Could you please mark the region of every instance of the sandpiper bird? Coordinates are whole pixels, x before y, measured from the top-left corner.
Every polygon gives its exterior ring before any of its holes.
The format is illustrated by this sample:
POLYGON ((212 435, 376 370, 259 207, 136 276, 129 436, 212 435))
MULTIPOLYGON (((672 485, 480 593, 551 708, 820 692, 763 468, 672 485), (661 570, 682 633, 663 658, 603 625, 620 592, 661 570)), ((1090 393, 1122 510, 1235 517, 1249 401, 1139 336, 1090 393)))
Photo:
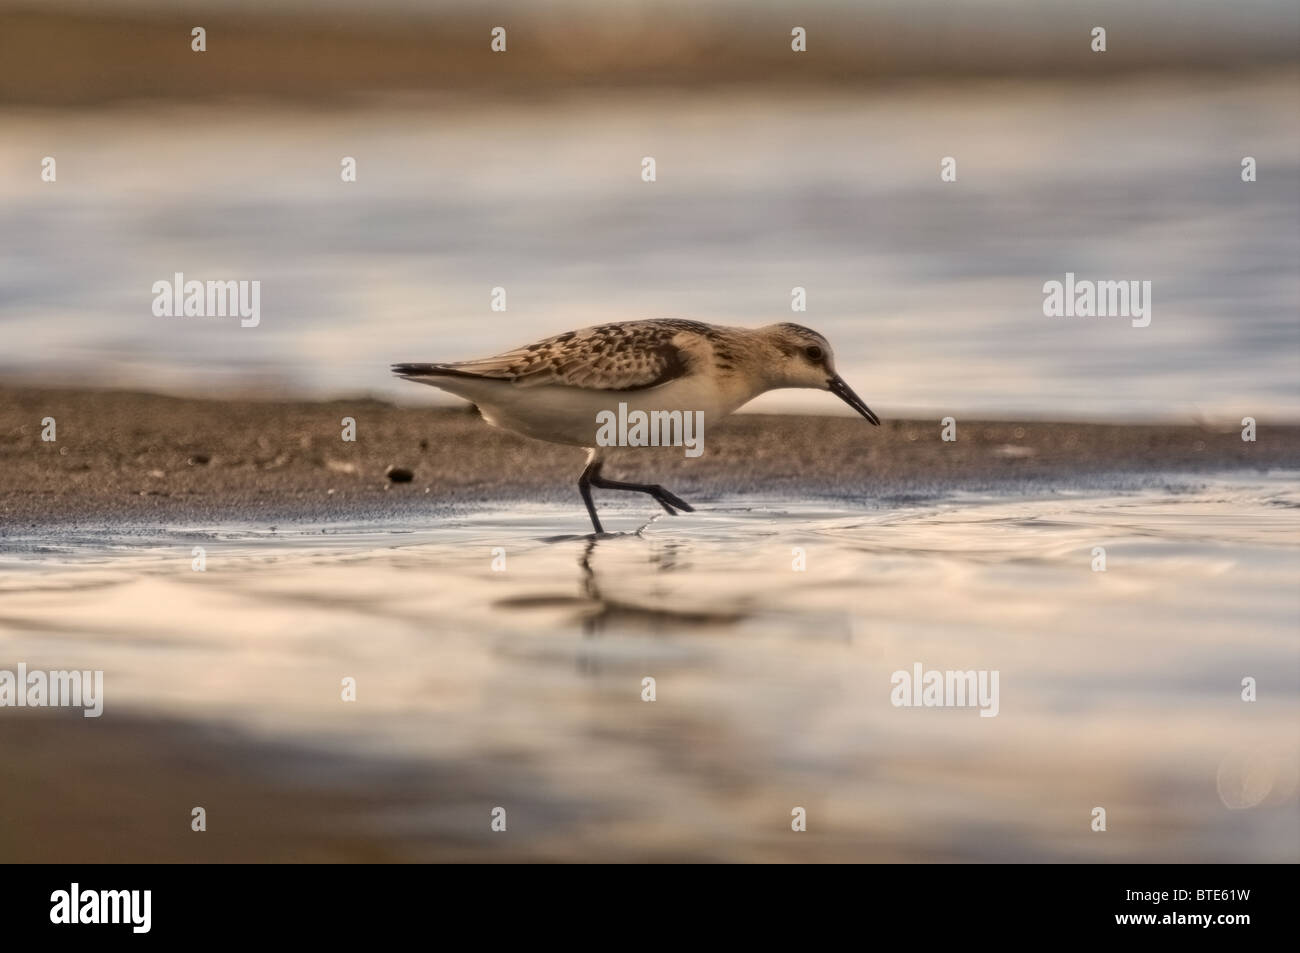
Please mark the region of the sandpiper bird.
POLYGON ((630 412, 701 413, 705 428, 766 391, 791 387, 829 390, 876 426, 880 420, 835 372, 830 344, 820 333, 789 322, 754 329, 719 326, 689 320, 659 319, 612 323, 564 333, 490 358, 448 363, 406 363, 392 365, 393 372, 404 379, 431 385, 475 403, 488 424, 543 441, 587 448, 590 454, 577 484, 596 533, 604 532, 591 496, 591 487, 648 493, 671 515, 694 508, 659 485, 615 481, 602 477, 603 451, 596 438, 599 415, 624 404, 630 412))

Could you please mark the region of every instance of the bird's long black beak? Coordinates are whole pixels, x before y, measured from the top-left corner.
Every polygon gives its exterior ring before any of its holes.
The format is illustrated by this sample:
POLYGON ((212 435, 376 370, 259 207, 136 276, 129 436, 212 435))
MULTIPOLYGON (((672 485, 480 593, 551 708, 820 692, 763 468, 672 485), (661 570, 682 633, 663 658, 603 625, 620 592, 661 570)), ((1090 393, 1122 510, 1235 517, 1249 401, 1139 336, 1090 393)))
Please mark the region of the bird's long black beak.
POLYGON ((837 375, 828 381, 828 389, 874 425, 879 425, 880 421, 878 417, 852 389, 846 384, 842 378, 837 375))

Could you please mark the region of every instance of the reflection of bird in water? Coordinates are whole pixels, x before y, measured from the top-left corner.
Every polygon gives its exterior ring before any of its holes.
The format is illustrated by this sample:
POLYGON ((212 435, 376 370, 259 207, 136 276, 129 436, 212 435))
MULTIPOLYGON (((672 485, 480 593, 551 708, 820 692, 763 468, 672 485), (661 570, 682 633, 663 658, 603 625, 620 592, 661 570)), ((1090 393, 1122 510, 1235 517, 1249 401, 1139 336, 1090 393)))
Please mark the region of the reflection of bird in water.
MULTIPOLYGON (((701 440, 703 431, 762 393, 779 388, 812 388, 831 391, 874 425, 880 420, 835 372, 831 347, 820 333, 786 322, 754 329, 717 326, 689 320, 662 319, 613 323, 561 334, 490 358, 449 363, 406 363, 393 365, 393 372, 405 379, 432 385, 474 402, 489 424, 540 440, 588 448, 588 462, 577 483, 596 533, 604 532, 591 496, 591 487, 647 493, 671 515, 694 508, 660 485, 614 481, 602 476, 604 441, 597 438, 602 414, 616 414, 621 421, 637 413, 652 421, 698 419, 701 440)), ((677 425, 676 436, 682 438, 685 423, 677 425)))
MULTIPOLYGON (((671 596, 665 595, 651 604, 608 597, 603 592, 593 562, 601 537, 592 536, 587 539, 578 561, 582 573, 581 592, 592 604, 592 610, 582 616, 583 633, 588 636, 602 634, 611 623, 660 631, 678 631, 682 626, 699 627, 734 624, 749 614, 738 606, 734 607, 692 611, 672 608, 670 604, 671 596)), ((689 547, 670 542, 650 556, 650 564, 660 572, 669 572, 679 567, 681 554, 689 551, 689 547)), ((660 516, 656 516, 637 530, 634 535, 638 535, 660 516)))

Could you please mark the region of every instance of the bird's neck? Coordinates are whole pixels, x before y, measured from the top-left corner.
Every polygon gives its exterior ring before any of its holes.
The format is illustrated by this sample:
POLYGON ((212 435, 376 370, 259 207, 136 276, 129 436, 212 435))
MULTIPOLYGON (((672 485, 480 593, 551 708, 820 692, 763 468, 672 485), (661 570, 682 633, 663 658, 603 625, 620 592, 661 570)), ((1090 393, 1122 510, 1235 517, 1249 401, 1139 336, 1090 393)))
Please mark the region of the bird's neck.
POLYGON ((770 390, 786 385, 772 372, 782 365, 783 354, 761 335, 750 329, 742 328, 728 328, 727 333, 714 342, 713 357, 719 387, 728 402, 737 407, 770 390))

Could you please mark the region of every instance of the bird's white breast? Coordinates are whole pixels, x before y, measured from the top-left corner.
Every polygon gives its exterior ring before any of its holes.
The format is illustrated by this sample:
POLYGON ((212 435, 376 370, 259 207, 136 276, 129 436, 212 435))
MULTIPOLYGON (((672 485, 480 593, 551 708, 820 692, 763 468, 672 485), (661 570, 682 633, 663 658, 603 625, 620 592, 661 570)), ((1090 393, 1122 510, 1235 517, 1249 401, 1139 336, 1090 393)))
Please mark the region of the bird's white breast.
POLYGON ((701 375, 691 375, 648 390, 630 391, 603 391, 551 385, 520 387, 508 382, 454 378, 436 381, 436 386, 474 402, 486 420, 495 426, 541 440, 583 447, 595 447, 600 414, 606 411, 619 415, 623 403, 623 413, 663 411, 687 413, 702 412, 705 432, 753 396, 738 392, 730 392, 714 378, 701 375))

